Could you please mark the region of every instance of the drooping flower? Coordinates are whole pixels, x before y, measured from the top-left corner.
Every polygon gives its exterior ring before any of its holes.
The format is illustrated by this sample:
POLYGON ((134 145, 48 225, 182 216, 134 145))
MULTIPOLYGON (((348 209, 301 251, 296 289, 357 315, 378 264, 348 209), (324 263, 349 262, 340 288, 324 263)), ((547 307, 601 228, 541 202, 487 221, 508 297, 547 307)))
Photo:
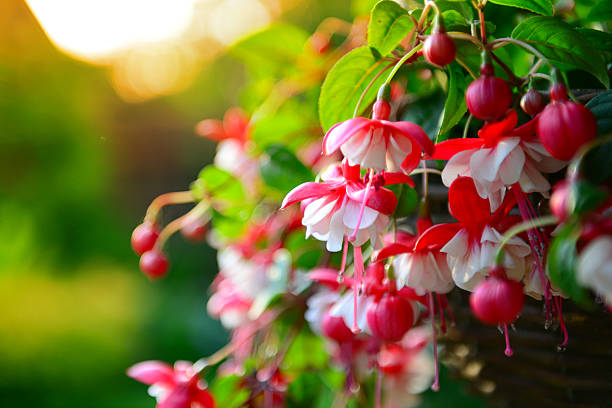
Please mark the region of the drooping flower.
POLYGON ((163 362, 157 361, 145 361, 134 365, 127 370, 127 375, 132 378, 138 381, 151 386, 149 390, 150 395, 154 396, 157 400, 156 408, 214 408, 215 404, 213 398, 207 390, 190 362, 182 361, 177 361, 173 367, 163 362))
POLYGON ((329 155, 340 149, 351 165, 358 165, 368 168, 396 172, 401 170, 408 172, 416 168, 421 159, 422 153, 433 154, 433 144, 422 128, 414 123, 406 122, 392 122, 387 120, 390 109, 387 102, 382 100, 375 103, 373 119, 357 117, 337 124, 330 128, 323 141, 323 153, 329 155))
POLYGON ((538 192, 546 195, 550 189, 550 184, 542 174, 555 172, 561 169, 566 163, 551 157, 535 135, 535 119, 516 129, 517 115, 512 109, 502 121, 485 125, 478 133, 478 138, 451 139, 437 144, 433 159, 449 160, 442 173, 442 181, 447 187, 460 176, 471 177, 480 196, 489 199, 493 211, 501 204, 508 187, 518 183, 524 193, 538 192))
MULTIPOLYGON (((491 213, 489 202, 478 195, 473 180, 466 177, 459 177, 452 184, 449 191, 449 207, 451 214, 460 222, 453 224, 438 224, 436 234, 449 234, 455 232, 454 236, 439 250, 447 254, 447 258, 454 282, 458 286, 466 290, 472 290, 486 275, 490 266, 493 262, 497 244, 502 240, 502 233, 514 223, 519 221, 520 217, 506 214, 514 206, 514 202, 509 195, 495 212, 491 213)), ((531 252, 530 246, 520 238, 515 236, 505 246, 505 255, 503 264, 509 278, 518 281, 522 279, 527 268, 526 259, 531 252)))
POLYGON ((383 173, 376 176, 371 189, 367 188, 369 184, 360 177, 359 166, 350 166, 346 161, 341 165, 333 165, 321 174, 322 182, 308 182, 300 185, 287 194, 282 205, 282 209, 301 201, 304 205, 304 214, 301 222, 307 229, 306 233, 307 237, 312 235, 319 240, 327 242, 327 250, 331 252, 341 251, 344 238, 358 231, 352 244, 357 247, 362 245, 369 240, 376 249, 382 247, 382 234, 387 224, 389 215, 393 213, 397 204, 397 200, 393 192, 381 186, 386 184, 403 183, 414 185, 411 179, 406 175, 394 173, 383 173))

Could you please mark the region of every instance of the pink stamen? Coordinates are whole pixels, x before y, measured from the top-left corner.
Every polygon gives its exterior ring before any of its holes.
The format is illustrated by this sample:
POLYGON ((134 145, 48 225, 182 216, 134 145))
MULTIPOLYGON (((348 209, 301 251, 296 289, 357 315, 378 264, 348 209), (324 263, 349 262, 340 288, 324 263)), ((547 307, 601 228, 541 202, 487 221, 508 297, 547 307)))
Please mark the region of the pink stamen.
POLYGON ((439 313, 441 325, 440 328, 442 333, 445 334, 446 332, 446 321, 444 312, 444 308, 442 307, 441 298, 439 294, 436 294, 436 298, 437 300, 439 313))
POLYGON ((338 279, 339 283, 342 283, 343 277, 343 275, 345 271, 347 258, 348 248, 348 241, 346 238, 344 241, 342 258, 341 267, 339 273, 338 279))
POLYGON ((504 324, 503 326, 505 338, 506 346, 504 353, 506 356, 510 357, 513 355, 513 351, 510 345, 509 336, 507 325, 508 324, 504 324))
POLYGON ((382 392, 382 384, 383 374, 379 369, 378 371, 376 380, 375 393, 375 408, 380 408, 381 406, 382 392))
POLYGON ((565 324, 562 313, 562 300, 560 297, 556 296, 554 298, 558 314, 558 318, 561 329, 563 333, 564 339, 562 343, 558 346, 558 351, 564 351, 567 346, 568 340, 569 338, 568 331, 565 324))
POLYGON ((373 174, 374 169, 370 169, 369 178, 366 186, 366 190, 362 202, 359 213, 356 227, 352 234, 347 239, 352 242, 356 239, 363 216, 365 210, 366 204, 370 194, 373 180, 374 179, 373 174))
MULTIPOLYGON (((540 232, 535 227, 527 231, 529 245, 535 258, 537 271, 543 288, 545 288, 545 302, 548 306, 551 297, 547 278, 546 278, 543 265, 543 261, 540 254, 539 247, 536 234, 540 232)), ((518 183, 517 183, 512 186, 512 190, 514 194, 522 217, 524 221, 531 221, 533 217, 530 212, 528 207, 527 200, 518 183)), ((549 320, 549 307, 547 307, 547 320, 549 320)))
POLYGON ((454 315, 451 308, 448 304, 448 301, 446 295, 441 295, 445 300, 447 304, 445 311, 448 315, 451 321, 451 325, 454 326, 456 323, 454 315))
POLYGON ((434 391, 438 391, 440 387, 439 384, 439 367, 437 347, 437 340, 435 320, 435 308, 434 304, 433 293, 429 291, 428 295, 429 305, 429 311, 431 319, 432 330, 433 338, 433 346, 435 366, 435 378, 431 388, 434 391))
POLYGON ((353 288, 353 292, 354 300, 353 298, 354 308, 353 323, 352 332, 356 334, 361 331, 357 323, 357 301, 358 295, 361 289, 362 282, 362 278, 364 271, 363 258, 362 254, 361 247, 354 247, 354 271, 353 288))

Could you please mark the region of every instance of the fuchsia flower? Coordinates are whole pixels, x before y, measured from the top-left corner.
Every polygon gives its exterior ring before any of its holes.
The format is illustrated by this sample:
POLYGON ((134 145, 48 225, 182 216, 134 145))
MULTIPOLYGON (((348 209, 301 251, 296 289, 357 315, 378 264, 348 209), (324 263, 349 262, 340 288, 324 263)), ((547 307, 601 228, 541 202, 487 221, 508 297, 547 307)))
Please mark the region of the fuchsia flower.
POLYGON ((214 408, 215 404, 213 398, 205 388, 197 373, 194 371, 193 366, 190 362, 182 361, 177 361, 173 368, 169 365, 163 362, 157 361, 146 361, 134 365, 128 369, 127 374, 130 377, 145 384, 150 385, 149 393, 157 399, 157 403, 156 408, 214 408))
POLYGON ((295 203, 302 201, 304 206, 304 214, 301 222, 307 228, 306 237, 313 236, 322 241, 327 241, 326 249, 333 253, 341 250, 344 237, 358 231, 352 244, 357 247, 362 245, 369 240, 376 249, 382 247, 382 234, 388 222, 388 216, 392 214, 397 204, 397 200, 393 192, 381 186, 388 184, 405 183, 414 186, 413 182, 408 176, 398 173, 382 173, 375 176, 372 182, 373 187, 369 190, 367 181, 361 179, 359 166, 350 166, 346 161, 341 165, 334 165, 320 175, 323 182, 309 182, 301 184, 288 193, 283 202, 281 210, 295 203))
POLYGON ((457 233, 451 228, 434 226, 423 231, 417 236, 403 232, 398 232, 396 242, 391 242, 382 250, 376 254, 376 259, 381 260, 395 255, 393 265, 397 280, 397 284, 400 288, 405 286, 414 289, 417 294, 423 295, 428 292, 447 293, 455 287, 447 261, 447 256, 439 250, 457 233))
POLYGON ((508 187, 516 183, 520 185, 522 191, 526 193, 536 192, 547 194, 550 189, 550 184, 542 174, 555 172, 561 169, 566 163, 551 157, 535 135, 536 118, 515 130, 517 123, 517 114, 512 109, 502 121, 486 124, 478 133, 478 138, 451 139, 437 144, 433 159, 449 160, 442 173, 442 181, 447 187, 460 176, 471 177, 480 196, 489 199, 493 211, 501 204, 508 187))
MULTIPOLYGON (((455 232, 451 239, 439 250, 447 255, 447 259, 455 284, 463 289, 471 291, 486 275, 491 264, 493 264, 496 246, 502 239, 502 234, 504 230, 520 220, 520 216, 509 216, 508 212, 514 206, 514 202, 509 195, 495 212, 491 213, 489 201, 479 196, 476 190, 475 184, 472 179, 465 177, 459 177, 452 184, 449 191, 449 212, 460 222, 453 224, 440 224, 432 228, 436 228, 435 233, 439 236, 448 236, 455 232)), ((505 247, 505 256, 503 264, 509 278, 518 281, 522 279, 528 267, 526 260, 531 251, 530 246, 518 237, 512 237, 505 247)))
POLYGON ((407 173, 416 168, 421 159, 422 152, 432 155, 434 148, 433 144, 422 128, 414 123, 406 122, 395 122, 387 121, 390 109, 388 103, 384 101, 377 101, 374 106, 373 119, 358 117, 336 124, 326 134, 323 143, 323 153, 329 155, 340 149, 351 165, 358 165, 368 168, 396 172, 402 170, 407 173))

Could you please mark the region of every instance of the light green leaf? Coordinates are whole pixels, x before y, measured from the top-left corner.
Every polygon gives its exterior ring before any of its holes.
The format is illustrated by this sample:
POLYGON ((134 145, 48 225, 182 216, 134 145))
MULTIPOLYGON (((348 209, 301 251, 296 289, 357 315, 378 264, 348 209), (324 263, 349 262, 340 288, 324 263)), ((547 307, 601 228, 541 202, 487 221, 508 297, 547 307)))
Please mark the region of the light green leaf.
POLYGON ((378 50, 381 55, 385 56, 395 49, 404 37, 414 28, 414 24, 406 10, 397 3, 392 1, 381 1, 372 9, 368 30, 368 45, 378 50))
POLYGON ((520 23, 512 32, 512 37, 526 42, 533 46, 553 63, 561 68, 575 68, 584 70, 595 76, 608 88, 609 80, 604 59, 600 53, 591 46, 587 39, 562 20, 552 17, 545 17, 535 16, 527 19, 520 23))
POLYGON ((528 10, 535 13, 547 16, 552 16, 554 11, 552 2, 549 0, 488 0, 492 3, 500 5, 514 7, 528 10))
POLYGON ((319 101, 319 116, 322 127, 326 131, 332 126, 337 123, 351 118, 362 93, 372 83, 363 100, 361 107, 362 111, 374 100, 379 88, 384 82, 386 78, 381 72, 389 63, 376 58, 368 47, 361 47, 351 51, 338 61, 330 71, 323 84, 319 101))

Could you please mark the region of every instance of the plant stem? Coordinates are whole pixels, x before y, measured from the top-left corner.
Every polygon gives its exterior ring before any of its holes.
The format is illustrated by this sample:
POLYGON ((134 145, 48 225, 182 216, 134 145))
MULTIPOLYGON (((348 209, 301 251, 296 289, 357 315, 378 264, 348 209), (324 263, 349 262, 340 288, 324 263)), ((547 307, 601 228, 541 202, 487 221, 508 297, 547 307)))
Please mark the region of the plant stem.
POLYGON ((483 44, 478 38, 468 34, 462 32, 458 32, 452 31, 454 32, 447 32, 446 34, 452 38, 455 39, 460 40, 464 40, 473 42, 475 45, 482 49, 484 46, 483 44))
POLYGON ((469 130, 469 126, 473 118, 473 116, 470 112, 470 115, 469 115, 465 125, 462 138, 466 138, 469 130))
POLYGON ((482 44, 484 45, 487 43, 486 34, 485 20, 484 18, 483 7, 479 7, 477 8, 479 17, 480 25, 480 31, 482 44))
POLYGON ((469 68, 465 62, 456 56, 455 59, 456 62, 466 70, 473 79, 476 79, 477 77, 475 73, 469 68))
POLYGON ((509 79, 512 83, 516 85, 520 85, 523 81, 521 78, 517 77, 507 65, 492 52, 490 54, 494 60, 498 63, 506 73, 507 74, 509 79))
POLYGON ((504 248, 509 241, 515 236, 523 232, 528 230, 533 229, 544 226, 553 225, 557 223, 556 217, 552 216, 546 216, 538 218, 531 220, 522 222, 514 226, 507 231, 503 236, 501 241, 498 245, 495 255, 495 262, 497 265, 501 265, 503 256, 503 252, 504 248))
POLYGON ((419 168, 421 169, 416 169, 411 172, 410 174, 411 176, 414 175, 426 173, 434 174, 438 175, 442 175, 442 173, 440 170, 429 168, 419 168))
POLYGON ((148 207, 146 212, 145 219, 147 221, 155 222, 156 219, 159 213, 164 206, 172 204, 180 204, 191 203, 195 201, 192 191, 182 191, 180 192, 172 192, 163 194, 155 198, 148 207))
POLYGON ((539 51, 534 47, 520 40, 508 37, 504 37, 492 41, 486 46, 491 50, 495 49, 497 44, 511 43, 519 46, 527 50, 542 60, 547 64, 552 67, 554 67, 547 58, 539 51))
POLYGON ((422 48, 422 44, 419 44, 416 46, 402 57, 395 65, 392 70, 387 79, 385 82, 385 84, 389 85, 391 81, 397 72, 405 62, 422 48))

